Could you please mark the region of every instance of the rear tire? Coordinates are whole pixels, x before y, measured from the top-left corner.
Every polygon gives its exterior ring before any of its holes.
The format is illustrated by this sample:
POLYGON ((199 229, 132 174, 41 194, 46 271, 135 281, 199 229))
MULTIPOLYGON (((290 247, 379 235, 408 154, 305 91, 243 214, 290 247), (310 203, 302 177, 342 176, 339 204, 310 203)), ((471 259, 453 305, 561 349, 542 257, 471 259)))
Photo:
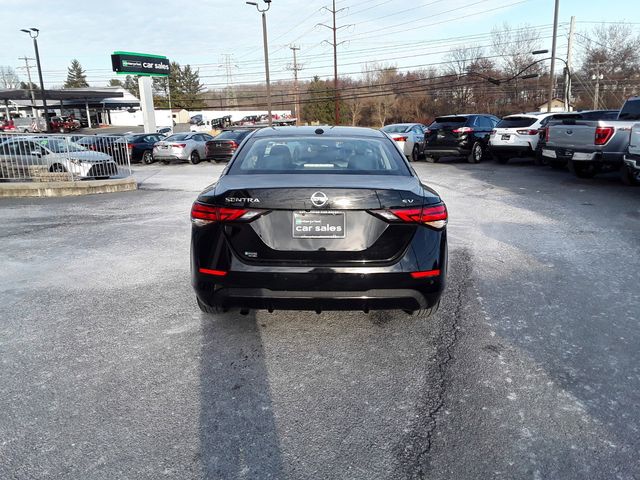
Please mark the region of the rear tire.
POLYGON ((595 165, 589 164, 578 163, 570 161, 568 165, 570 172, 572 173, 577 177, 583 179, 588 179, 592 178, 596 175, 597 171, 595 165))
POLYGON ((189 162, 194 165, 200 163, 200 157, 197 151, 194 150, 191 154, 189 158, 189 162))
POLYGON ((417 318, 428 318, 434 315, 438 311, 440 304, 440 299, 431 307, 426 309, 422 309, 411 311, 404 311, 409 315, 413 316, 417 318))
POLYGON ((57 163, 51 166, 49 170, 51 172, 58 173, 62 173, 67 172, 66 168, 62 165, 57 163))
POLYGON ((197 304, 198 306, 203 313, 218 315, 219 314, 225 313, 225 309, 222 308, 217 306, 211 306, 203 302, 197 297, 196 296, 197 304))
POLYGON ((482 147, 482 146, 479 142, 475 142, 472 147, 471 152, 467 158, 468 163, 479 163, 482 159, 484 153, 482 147))
POLYGON ((152 152, 148 150, 145 150, 142 157, 142 161, 143 163, 148 165, 154 162, 152 154, 152 152))
POLYGON ((438 157, 426 156, 426 161, 429 163, 437 163, 439 162, 439 158, 438 157))
POLYGON ((420 157, 418 145, 414 145, 411 156, 410 161, 416 162, 419 161, 419 155, 420 157))
POLYGON ((636 171, 631 169, 624 164, 621 169, 621 179, 624 184, 630 186, 640 186, 640 171, 636 171))

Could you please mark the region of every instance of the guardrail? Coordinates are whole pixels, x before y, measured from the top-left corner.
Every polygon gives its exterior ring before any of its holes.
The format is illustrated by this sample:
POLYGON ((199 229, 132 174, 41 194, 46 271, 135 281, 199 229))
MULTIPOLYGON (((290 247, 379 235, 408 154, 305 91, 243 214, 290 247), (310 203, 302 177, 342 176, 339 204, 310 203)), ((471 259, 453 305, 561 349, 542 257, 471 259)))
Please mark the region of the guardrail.
POLYGON ((0 181, 73 181, 100 178, 123 178, 131 175, 130 152, 125 137, 121 135, 26 134, 22 133, 0 133, 0 181))

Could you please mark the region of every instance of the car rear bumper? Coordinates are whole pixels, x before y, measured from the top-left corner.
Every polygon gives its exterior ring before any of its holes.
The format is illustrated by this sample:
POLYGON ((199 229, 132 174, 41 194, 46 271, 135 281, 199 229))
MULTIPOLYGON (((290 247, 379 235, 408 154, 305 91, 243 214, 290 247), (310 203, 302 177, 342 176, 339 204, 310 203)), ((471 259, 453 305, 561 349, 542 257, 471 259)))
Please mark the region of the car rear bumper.
POLYGON ((231 272, 223 279, 212 278, 206 275, 198 274, 194 277, 194 287, 197 295, 204 303, 225 308, 241 308, 275 310, 364 310, 396 309, 413 310, 428 308, 436 304, 444 287, 446 271, 442 270, 440 275, 421 279, 414 279, 408 274, 392 274, 322 273, 289 274, 281 273, 242 274, 231 272))
POLYGON ((425 149, 425 155, 434 157, 457 156, 466 156, 470 154, 471 150, 466 148, 458 147, 433 147, 427 146, 425 149))
POLYGON ((182 161, 188 161, 188 156, 182 155, 168 155, 160 153, 155 153, 155 151, 154 150, 153 157, 154 161, 171 161, 175 160, 182 161))
POLYGON ((640 171, 640 157, 632 155, 625 155, 623 160, 626 167, 631 170, 636 171, 640 171))
POLYGON ((578 149, 569 149, 546 146, 542 148, 542 155, 549 159, 555 159, 561 161, 588 162, 593 162, 601 165, 605 165, 615 167, 619 167, 623 161, 624 153, 620 152, 608 152, 578 149))
POLYGON ((533 155, 534 151, 530 145, 501 145, 489 144, 489 150, 491 153, 498 154, 529 155, 533 155))

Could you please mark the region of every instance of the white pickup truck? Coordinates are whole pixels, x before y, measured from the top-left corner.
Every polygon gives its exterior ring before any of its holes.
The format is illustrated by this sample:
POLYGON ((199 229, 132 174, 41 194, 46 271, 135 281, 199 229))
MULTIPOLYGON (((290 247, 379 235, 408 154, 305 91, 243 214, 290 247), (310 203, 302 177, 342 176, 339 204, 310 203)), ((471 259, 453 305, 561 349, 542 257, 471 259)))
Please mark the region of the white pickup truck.
POLYGON ((555 123, 550 125, 546 133, 546 143, 542 151, 542 155, 551 161, 555 160, 566 160, 569 168, 575 175, 581 178, 590 178, 599 173, 620 170, 623 165, 623 159, 629 145, 631 128, 640 120, 640 97, 631 97, 625 102, 616 120, 604 120, 594 121, 570 119, 555 123))

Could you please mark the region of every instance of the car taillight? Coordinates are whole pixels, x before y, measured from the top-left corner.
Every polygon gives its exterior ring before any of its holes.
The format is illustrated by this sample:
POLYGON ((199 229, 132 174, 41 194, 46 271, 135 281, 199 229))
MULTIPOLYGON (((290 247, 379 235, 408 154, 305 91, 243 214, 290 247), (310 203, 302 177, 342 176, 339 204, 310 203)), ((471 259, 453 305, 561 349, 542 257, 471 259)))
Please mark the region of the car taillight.
POLYGON ((474 132, 474 129, 471 127, 458 127, 460 128, 453 129, 452 132, 455 133, 470 133, 474 132))
POLYGON ((127 146, 128 149, 131 150, 135 147, 134 146, 132 143, 128 143, 127 146))
POLYGON ((394 139, 392 140, 397 141, 407 141, 408 136, 397 136, 392 138, 394 139))
POLYGON ((216 222, 226 222, 237 221, 248 222, 268 212, 262 210, 257 210, 229 207, 212 206, 196 202, 192 205, 191 214, 191 219, 193 223, 200 226, 216 222))
POLYGON ((549 141, 549 127, 545 127, 544 132, 545 143, 549 141))
POLYGON ((448 218, 448 213, 444 204, 432 206, 425 206, 421 208, 406 208, 377 211, 371 211, 376 215, 383 218, 387 221, 422 224, 438 229, 442 229, 446 226, 448 218))
POLYGON ((172 147, 177 148, 185 148, 186 146, 186 144, 182 143, 184 144, 171 144, 172 147))
POLYGON ((94 145, 89 145, 89 149, 93 151, 97 150, 96 149, 96 146, 94 145))
POLYGON ((537 129, 532 129, 528 130, 524 129, 523 130, 519 130, 515 131, 519 134, 524 135, 536 135, 539 133, 537 129))
POLYGON ((229 147, 233 149, 237 149, 239 145, 238 143, 234 141, 230 141, 229 147))
POLYGON ((614 131, 614 127, 597 127, 595 133, 595 145, 604 145, 610 140, 613 135, 614 131))

